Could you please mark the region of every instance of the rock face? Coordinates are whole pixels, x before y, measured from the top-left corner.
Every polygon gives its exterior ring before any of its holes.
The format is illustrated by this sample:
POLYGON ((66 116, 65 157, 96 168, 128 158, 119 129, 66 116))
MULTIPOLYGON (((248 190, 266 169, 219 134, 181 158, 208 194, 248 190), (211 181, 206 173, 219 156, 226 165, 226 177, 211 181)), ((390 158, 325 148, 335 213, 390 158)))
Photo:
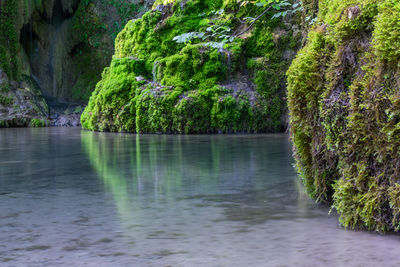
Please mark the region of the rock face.
POLYGON ((1 29, 0 38, 0 55, 3 60, 0 67, 8 74, 11 80, 19 80, 21 74, 34 76, 46 96, 55 97, 66 100, 87 100, 90 92, 82 91, 96 83, 100 78, 101 71, 109 62, 113 53, 113 42, 116 35, 127 21, 140 14, 151 6, 152 1, 132 1, 124 0, 116 1, 114 4, 98 0, 84 1, 45 0, 41 1, 25 0, 1 0, 0 12, 1 29))
POLYGON ((19 83, 15 82, 10 82, 4 71, 0 69, 0 128, 5 127, 41 127, 49 125, 49 121, 47 120, 48 112, 48 107, 45 100, 38 89, 33 86, 28 78, 19 83))
POLYGON ((396 230, 400 229, 400 104, 400 2, 393 0, 376 1, 372 0, 319 0, 319 20, 309 33, 307 45, 299 53, 288 72, 288 104, 291 118, 290 123, 298 169, 311 196, 321 201, 331 202, 340 215, 340 221, 346 227, 356 228, 360 227, 378 231, 396 230))
POLYGON ((94 86, 100 78, 101 71, 109 64, 113 51, 114 38, 124 24, 146 8, 146 3, 142 3, 142 6, 135 2, 124 0, 119 0, 120 9, 113 5, 100 0, 86 1, 70 1, 55 0, 44 2, 44 11, 37 9, 33 11, 31 18, 21 29, 21 38, 20 42, 28 60, 24 65, 30 65, 30 72, 26 75, 33 75, 43 90, 46 96, 57 98, 61 100, 86 102, 94 86), (120 10, 124 9, 123 14, 120 10))
POLYGON ((218 42, 211 37, 193 39, 189 41, 176 42, 189 36, 198 36, 212 28, 219 31, 226 30, 226 34, 240 33, 245 27, 239 18, 259 15, 263 10, 252 5, 240 9, 236 1, 180 1, 157 1, 153 10, 145 14, 141 19, 130 21, 117 38, 115 52, 111 65, 103 73, 102 79, 98 84, 81 119, 83 127, 91 130, 148 133, 212 133, 265 132, 282 131, 285 127, 285 105, 283 100, 285 92, 284 74, 299 44, 301 35, 299 30, 292 24, 279 20, 270 20, 272 14, 256 23, 254 28, 224 46, 219 46, 218 42), (223 7, 226 12, 217 12, 223 7))
MULTIPOLYGON (((103 69, 109 64, 113 51, 113 45, 115 37, 127 21, 141 14, 150 7, 153 1, 136 1, 124 0, 112 1, 92 0, 88 1, 74 0, 44 0, 40 1, 30 0, 0 0, 0 67, 7 75, 10 82, 15 81, 19 83, 27 78, 40 88, 39 94, 34 97, 39 98, 43 95, 47 98, 54 98, 62 102, 72 102, 82 104, 86 104, 95 84, 100 80, 103 69)), ((37 91, 30 88, 33 94, 37 91)), ((64 111, 60 113, 64 116, 64 111)))

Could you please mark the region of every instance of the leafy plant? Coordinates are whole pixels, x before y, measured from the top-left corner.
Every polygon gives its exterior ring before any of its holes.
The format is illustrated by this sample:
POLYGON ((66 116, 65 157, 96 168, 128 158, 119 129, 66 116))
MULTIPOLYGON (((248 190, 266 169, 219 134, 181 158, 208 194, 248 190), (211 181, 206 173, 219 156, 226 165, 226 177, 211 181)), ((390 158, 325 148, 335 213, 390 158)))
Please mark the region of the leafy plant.
MULTIPOLYGON (((239 1, 241 6, 245 6, 249 4, 253 4, 259 7, 267 7, 260 15, 255 18, 251 17, 245 17, 243 20, 250 24, 245 30, 239 33, 235 34, 232 33, 232 29, 228 26, 224 25, 218 25, 212 24, 212 21, 207 19, 205 21, 209 23, 210 25, 205 32, 189 32, 174 37, 173 40, 179 43, 190 43, 196 40, 203 41, 205 46, 222 49, 224 48, 226 44, 234 42, 236 38, 250 30, 258 20, 270 11, 275 9, 275 14, 271 15, 271 20, 280 18, 291 15, 303 10, 303 8, 300 3, 296 3, 292 4, 288 1, 284 0, 269 0, 247 1, 239 1)), ((218 10, 214 10, 207 13, 202 13, 198 16, 207 17, 218 15, 222 15, 225 11, 223 8, 218 10)))

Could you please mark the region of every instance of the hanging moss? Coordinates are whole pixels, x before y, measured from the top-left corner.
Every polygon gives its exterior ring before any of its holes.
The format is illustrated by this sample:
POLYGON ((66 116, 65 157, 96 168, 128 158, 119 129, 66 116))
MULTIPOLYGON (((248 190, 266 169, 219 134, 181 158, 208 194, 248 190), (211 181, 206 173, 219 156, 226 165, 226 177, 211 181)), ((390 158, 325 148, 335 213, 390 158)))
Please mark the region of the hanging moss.
POLYGON ((381 59, 391 61, 398 62, 400 58, 400 21, 398 16, 400 13, 400 5, 397 1, 393 0, 391 1, 386 1, 381 4, 379 8, 379 13, 377 17, 375 25, 374 40, 373 44, 376 51, 377 56, 381 57, 381 59))
POLYGON ((367 0, 328 1, 323 0, 319 1, 319 26, 314 26, 309 35, 308 44, 299 53, 288 72, 288 102, 291 118, 291 132, 298 169, 311 196, 320 201, 328 201, 340 213, 340 222, 346 227, 383 231, 400 229, 399 204, 400 156, 398 148, 400 144, 400 106, 399 87, 400 83, 399 32, 400 2, 392 0, 379 1, 367 0))

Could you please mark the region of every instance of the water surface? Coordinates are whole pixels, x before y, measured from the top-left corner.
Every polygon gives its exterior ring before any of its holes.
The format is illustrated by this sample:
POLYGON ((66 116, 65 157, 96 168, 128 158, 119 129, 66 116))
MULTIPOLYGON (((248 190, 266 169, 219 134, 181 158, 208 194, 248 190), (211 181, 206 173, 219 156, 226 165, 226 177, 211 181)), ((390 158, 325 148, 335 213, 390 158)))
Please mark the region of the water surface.
POLYGON ((329 208, 317 205, 307 198, 292 165, 291 149, 287 135, 186 136, 142 135, 95 133, 76 129, 50 128, 44 129, 0 129, 0 266, 319 266, 400 266, 400 237, 396 235, 379 235, 371 233, 344 230, 337 225, 337 215, 328 215, 329 208))

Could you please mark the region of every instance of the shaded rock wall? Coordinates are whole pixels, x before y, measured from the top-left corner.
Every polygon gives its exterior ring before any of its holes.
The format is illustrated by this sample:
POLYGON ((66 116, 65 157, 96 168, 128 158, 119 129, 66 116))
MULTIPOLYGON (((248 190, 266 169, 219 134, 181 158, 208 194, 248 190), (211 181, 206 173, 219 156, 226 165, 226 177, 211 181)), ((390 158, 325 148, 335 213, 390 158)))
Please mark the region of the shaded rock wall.
MULTIPOLYGON (((0 69, 7 75, 8 87, 17 90, 23 81, 28 80, 30 81, 22 87, 33 93, 37 93, 37 97, 32 97, 32 102, 44 96, 50 105, 51 112, 44 116, 59 117, 56 113, 64 114, 64 110, 58 110, 62 107, 75 110, 69 103, 86 104, 95 84, 100 80, 102 71, 110 62, 114 47, 114 40, 117 34, 123 27, 127 21, 141 14, 151 6, 153 1, 141 1, 120 0, 116 1, 96 0, 85 1, 75 0, 0 0, 0 69)), ((0 119, 10 120, 10 116, 3 112, 0 119)), ((36 103, 39 107, 42 103, 36 103)), ((72 124, 64 122, 60 124, 72 124)), ((30 114, 34 117, 38 116, 30 114)))
POLYGON ((150 7, 153 1, 133 1, 127 0, 113 1, 97 0, 87 1, 45 0, 41 1, 35 0, 12 0, 6 1, 2 0, 0 7, 1 32, 0 37, 0 57, 4 58, 2 62, 2 67, 11 79, 19 80, 22 74, 30 76, 37 82, 46 96, 66 101, 77 101, 86 102, 104 67, 109 64, 113 51, 114 38, 128 20, 133 18, 150 7))

